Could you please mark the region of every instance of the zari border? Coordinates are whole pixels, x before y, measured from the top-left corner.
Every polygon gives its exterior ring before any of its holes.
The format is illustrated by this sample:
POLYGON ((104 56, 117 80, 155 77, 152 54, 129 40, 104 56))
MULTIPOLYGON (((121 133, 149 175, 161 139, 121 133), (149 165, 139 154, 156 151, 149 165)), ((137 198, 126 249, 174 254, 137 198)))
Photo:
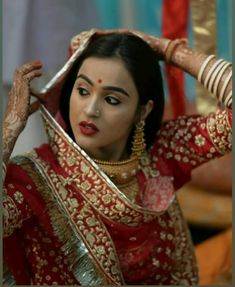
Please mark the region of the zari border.
POLYGON ((66 190, 59 186, 55 180, 56 174, 51 179, 48 175, 49 166, 43 166, 38 159, 37 161, 33 152, 20 156, 14 157, 14 163, 19 164, 31 177, 37 188, 42 195, 47 206, 47 210, 50 218, 54 233, 62 244, 61 250, 68 259, 70 267, 75 277, 80 284, 88 286, 107 285, 123 285, 124 281, 120 270, 118 258, 116 253, 112 251, 111 243, 105 251, 106 258, 102 263, 106 262, 106 265, 101 263, 99 252, 103 253, 101 246, 93 246, 96 252, 93 251, 91 247, 91 243, 97 243, 94 239, 94 231, 90 233, 87 226, 82 225, 83 221, 89 222, 90 219, 91 226, 98 228, 103 240, 105 234, 108 241, 112 241, 104 225, 99 218, 94 216, 94 213, 90 207, 85 204, 80 212, 78 212, 78 207, 74 202, 73 198, 62 198, 63 194, 60 194, 61 190, 66 193, 66 190), (82 216, 86 213, 88 214, 87 218, 82 216), (75 209, 77 212, 77 219, 74 212, 74 211, 75 209), (33 164, 35 170, 32 169, 32 165, 29 163, 33 164), (91 213, 93 215, 89 217, 91 213))
MULTIPOLYGON (((66 164, 66 160, 70 155, 71 161, 68 169, 64 165, 61 169, 68 171, 74 169, 73 173, 67 175, 67 179, 64 179, 71 183, 71 177, 74 177, 74 183, 81 192, 82 196, 95 208, 98 213, 109 220, 130 226, 138 226, 144 223, 152 220, 158 216, 163 214, 167 208, 163 210, 154 211, 149 209, 144 208, 131 202, 118 188, 89 156, 75 143, 69 137, 45 108, 44 106, 41 106, 41 111, 45 126, 46 131, 48 135, 50 144, 54 153, 59 160, 60 165, 66 164)), ((170 206, 172 201, 168 202, 170 206)))
POLYGON ((206 124, 208 133, 213 144, 213 145, 218 152, 223 155, 226 154, 227 151, 232 149, 232 129, 230 123, 229 124, 228 114, 226 110, 218 110, 218 111, 209 115, 206 124))
POLYGON ((179 281, 181 286, 183 284, 189 286, 187 285, 197 286, 199 281, 198 274, 198 267, 191 235, 187 224, 182 213, 178 200, 176 195, 174 202, 169 209, 168 212, 174 222, 175 230, 175 236, 174 240, 176 247, 175 258, 175 262, 174 268, 172 272, 172 277, 174 280, 171 285, 178 285, 179 281))

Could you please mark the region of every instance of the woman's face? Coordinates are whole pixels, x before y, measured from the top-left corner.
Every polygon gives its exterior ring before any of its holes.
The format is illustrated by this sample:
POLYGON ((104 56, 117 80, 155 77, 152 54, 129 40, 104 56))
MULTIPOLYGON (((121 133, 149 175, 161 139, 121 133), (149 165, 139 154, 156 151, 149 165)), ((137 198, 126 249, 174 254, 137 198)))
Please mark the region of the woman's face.
POLYGON ((125 148, 129 134, 136 119, 136 115, 138 100, 138 94, 135 85, 131 76, 120 59, 114 58, 99 59, 101 58, 90 57, 84 61, 78 73, 72 92, 70 100, 70 110, 69 114, 72 130, 77 144, 85 150, 88 154, 94 158, 113 161, 123 159, 127 157, 125 148))

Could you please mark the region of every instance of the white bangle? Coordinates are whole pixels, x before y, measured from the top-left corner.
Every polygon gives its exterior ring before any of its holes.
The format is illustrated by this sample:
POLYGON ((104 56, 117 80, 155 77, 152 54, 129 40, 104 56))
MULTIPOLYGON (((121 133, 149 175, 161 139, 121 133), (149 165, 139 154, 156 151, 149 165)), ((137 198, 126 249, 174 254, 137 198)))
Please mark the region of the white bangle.
POLYGON ((232 90, 231 90, 225 100, 224 103, 225 106, 228 107, 228 103, 231 101, 232 97, 232 90))
POLYGON ((211 92, 211 89, 213 85, 215 78, 214 73, 213 76, 212 74, 215 70, 217 71, 218 70, 218 66, 220 66, 223 61, 222 59, 218 60, 217 60, 211 68, 207 75, 205 79, 204 85, 207 89, 208 87, 209 92, 211 92), (212 77, 210 76, 212 75, 212 77))
POLYGON ((231 107, 232 103, 232 96, 231 98, 228 102, 228 107, 231 107))
POLYGON ((200 69, 198 76, 198 81, 201 83, 202 76, 205 69, 211 59, 215 58, 215 55, 211 55, 207 57, 207 58, 203 63, 200 69))
POLYGON ((220 102, 224 101, 223 100, 224 94, 228 85, 229 81, 231 80, 232 74, 232 70, 231 70, 228 75, 226 79, 227 80, 225 80, 220 93, 219 98, 220 102))
POLYGON ((2 180, 4 181, 6 175, 7 167, 6 169, 6 165, 3 161, 2 163, 2 180))
POLYGON ((215 85, 214 83, 212 90, 212 92, 216 97, 217 93, 218 86, 220 82, 220 81, 225 69, 231 64, 229 63, 228 63, 224 61, 223 61, 221 65, 217 68, 213 76, 217 79, 215 79, 215 85))

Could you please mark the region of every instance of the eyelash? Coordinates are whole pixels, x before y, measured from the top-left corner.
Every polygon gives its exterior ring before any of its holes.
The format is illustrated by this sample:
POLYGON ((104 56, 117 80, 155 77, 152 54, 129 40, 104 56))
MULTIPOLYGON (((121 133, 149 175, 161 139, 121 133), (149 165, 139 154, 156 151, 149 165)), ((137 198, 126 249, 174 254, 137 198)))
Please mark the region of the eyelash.
POLYGON ((86 89, 82 87, 78 87, 77 90, 78 88, 78 92, 80 96, 84 96, 89 95, 89 93, 86 89), (85 94, 82 93, 85 91, 85 94))
MULTIPOLYGON (((111 96, 107 96, 106 98, 105 96, 105 100, 108 104, 113 105, 118 105, 122 102, 120 100, 116 98, 111 96)), ((86 89, 82 87, 78 87, 77 89, 80 96, 85 96, 89 95, 89 93, 86 89)))

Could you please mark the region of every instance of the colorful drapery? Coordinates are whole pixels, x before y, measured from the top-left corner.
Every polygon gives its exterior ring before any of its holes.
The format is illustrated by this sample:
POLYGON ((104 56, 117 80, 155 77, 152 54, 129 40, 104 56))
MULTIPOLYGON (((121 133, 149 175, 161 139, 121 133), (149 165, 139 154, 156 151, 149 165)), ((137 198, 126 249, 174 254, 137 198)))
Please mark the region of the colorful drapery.
MULTIPOLYGON (((158 36, 162 35, 162 24, 167 21, 164 17, 164 10, 166 10, 163 5, 169 5, 171 10, 175 9, 177 15, 173 17, 173 26, 180 26, 179 23, 187 20, 187 27, 185 28, 186 36, 189 40, 189 45, 192 47, 202 44, 198 43, 197 45, 195 42, 194 25, 194 12, 198 14, 210 11, 207 9, 215 9, 208 14, 214 13, 216 20, 211 28, 211 31, 217 31, 217 37, 214 44, 217 48, 216 52, 218 56, 230 60, 232 58, 231 54, 232 50, 231 45, 231 10, 232 0, 214 0, 210 1, 178 0, 171 1, 163 0, 127 0, 129 1, 117 0, 110 1, 102 0, 96 0, 96 8, 99 16, 100 26, 99 28, 112 28, 125 27, 134 28, 158 36), (197 12, 194 11, 195 2, 197 2, 198 8, 197 12), (123 17, 123 11, 125 8, 125 17, 123 17), (199 6, 202 1, 204 6, 199 6), (128 1, 128 5, 124 3, 128 1), (184 8, 188 5, 188 9, 184 8), (182 9, 186 9, 184 13, 182 9)), ((196 97, 198 93, 196 83, 190 76, 187 76, 183 79, 178 80, 181 85, 176 89, 183 92, 185 97, 180 98, 180 101, 195 101, 196 97)), ((172 33, 171 37, 180 37, 177 31, 176 34, 172 33)), ((169 90, 165 82, 165 89, 168 97, 169 90)), ((206 16, 205 20, 209 22, 212 21, 206 16)), ((203 49, 204 52, 209 53, 211 52, 203 49)), ((177 111, 183 109, 176 107, 177 111)), ((203 112, 199 105, 199 111, 203 112)), ((203 25, 209 25, 204 22, 203 25)), ((176 27, 173 27, 176 32, 176 27)), ((205 96, 204 98, 209 98, 205 96)))
MULTIPOLYGON (((177 1, 163 0, 163 8, 162 31, 162 36, 168 38, 172 39, 177 38, 186 38, 187 36, 188 23, 189 7, 189 0, 181 1, 177 1)), ((185 114, 186 110, 185 96, 184 81, 184 72, 177 68, 166 64, 166 77, 168 85, 170 99, 173 111, 173 116, 176 117, 185 114)))

